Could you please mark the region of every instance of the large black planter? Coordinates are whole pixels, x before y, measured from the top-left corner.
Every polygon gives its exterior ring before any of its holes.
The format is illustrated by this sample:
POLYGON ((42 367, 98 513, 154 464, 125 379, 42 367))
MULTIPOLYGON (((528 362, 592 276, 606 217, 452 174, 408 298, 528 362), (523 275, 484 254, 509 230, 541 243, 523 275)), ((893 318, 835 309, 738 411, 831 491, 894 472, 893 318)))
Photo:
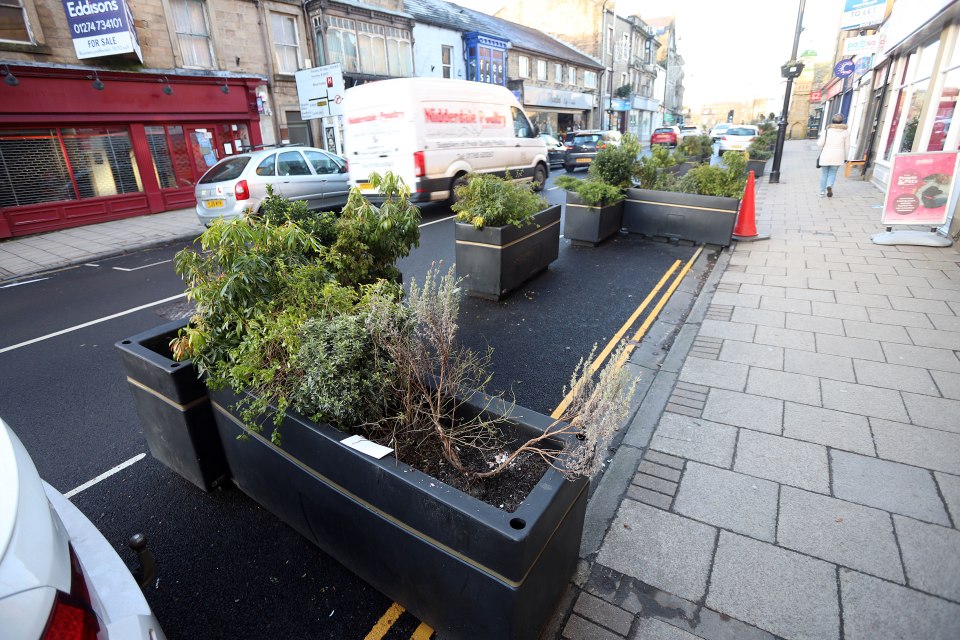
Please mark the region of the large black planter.
POLYGON ((729 246, 739 207, 739 199, 640 189, 628 189, 623 212, 623 227, 632 233, 729 246))
MULTIPOLYGON (((475 499, 388 456, 378 461, 339 443, 347 434, 287 412, 280 427, 282 449, 245 427, 229 408, 239 399, 229 391, 211 391, 214 413, 235 483, 252 498, 377 589, 428 624, 444 639, 536 639, 550 618, 576 566, 589 487, 587 480, 566 481, 556 470, 550 469, 516 511, 509 513, 475 499)), ((521 438, 539 433, 551 423, 551 418, 517 407, 512 417, 521 438)), ((500 410, 501 402, 485 408, 481 395, 472 410, 500 410)), ((264 423, 264 434, 273 428, 273 422, 264 423)))
POLYGON ((765 169, 767 160, 748 160, 746 165, 745 172, 748 175, 750 171, 754 171, 755 177, 760 177, 765 175, 765 169))
POLYGON ((168 323, 115 343, 134 400, 151 456, 203 490, 209 491, 229 475, 225 456, 217 433, 206 387, 190 361, 176 362, 171 357, 168 343, 188 321, 183 320, 168 323))
POLYGON ((575 245, 596 247, 603 241, 619 232, 621 228, 623 207, 623 200, 600 207, 585 204, 576 193, 567 192, 567 196, 564 217, 563 235, 575 245))
POLYGON ((457 276, 463 279, 463 286, 468 295, 498 301, 543 270, 558 257, 559 244, 561 205, 556 205, 535 214, 533 224, 518 228, 514 226, 488 227, 478 231, 470 224, 457 222, 455 226, 457 276))

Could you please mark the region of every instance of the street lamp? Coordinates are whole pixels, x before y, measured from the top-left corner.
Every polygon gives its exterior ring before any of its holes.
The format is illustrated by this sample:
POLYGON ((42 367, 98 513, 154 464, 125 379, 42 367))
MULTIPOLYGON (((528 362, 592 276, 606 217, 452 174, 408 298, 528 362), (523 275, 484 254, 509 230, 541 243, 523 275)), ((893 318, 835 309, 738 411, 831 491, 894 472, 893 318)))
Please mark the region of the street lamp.
POLYGON ((783 107, 778 129, 777 139, 774 154, 772 169, 768 179, 768 183, 779 183, 781 161, 789 112, 789 106, 793 81, 802 73, 804 65, 797 61, 797 56, 800 36, 803 29, 802 24, 805 4, 805 0, 800 0, 794 41, 790 61, 781 66, 781 76, 787 78, 783 107))

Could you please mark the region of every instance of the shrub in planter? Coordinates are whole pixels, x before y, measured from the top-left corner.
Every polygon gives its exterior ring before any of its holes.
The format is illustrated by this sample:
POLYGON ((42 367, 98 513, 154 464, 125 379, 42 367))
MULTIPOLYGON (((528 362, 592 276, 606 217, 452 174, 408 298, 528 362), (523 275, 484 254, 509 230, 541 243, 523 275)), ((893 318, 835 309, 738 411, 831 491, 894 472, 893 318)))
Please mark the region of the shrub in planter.
POLYGON ((595 246, 620 231, 622 220, 622 202, 625 196, 623 189, 599 180, 592 175, 585 180, 580 180, 570 176, 560 176, 554 183, 567 191, 567 199, 565 211, 564 236, 576 245, 595 246))
POLYGON ((630 134, 625 134, 618 145, 608 145, 599 150, 589 169, 589 176, 595 181, 621 188, 627 188, 632 186, 636 171, 636 164, 642 150, 641 146, 636 137, 630 134))
POLYGON ((705 166, 696 167, 683 176, 678 185, 678 191, 683 193, 731 198, 741 198, 746 183, 744 173, 746 162, 746 155, 741 152, 728 152, 723 157, 721 165, 705 166))
POLYGON ((455 226, 457 271, 464 280, 464 286, 470 295, 495 300, 500 299, 543 270, 559 256, 560 205, 550 207, 542 197, 532 192, 530 184, 511 181, 508 173, 506 179, 486 174, 469 176, 467 182, 455 188, 458 200, 452 208, 457 214, 457 222, 455 226))
POLYGON ((684 138, 680 145, 680 149, 686 157, 695 162, 701 162, 712 155, 712 139, 708 136, 688 136, 684 138))
POLYGON ((677 188, 678 179, 675 172, 669 171, 679 165, 685 158, 682 152, 677 151, 673 152, 659 145, 651 148, 651 154, 638 159, 635 171, 636 184, 639 188, 653 190, 672 191, 677 188))

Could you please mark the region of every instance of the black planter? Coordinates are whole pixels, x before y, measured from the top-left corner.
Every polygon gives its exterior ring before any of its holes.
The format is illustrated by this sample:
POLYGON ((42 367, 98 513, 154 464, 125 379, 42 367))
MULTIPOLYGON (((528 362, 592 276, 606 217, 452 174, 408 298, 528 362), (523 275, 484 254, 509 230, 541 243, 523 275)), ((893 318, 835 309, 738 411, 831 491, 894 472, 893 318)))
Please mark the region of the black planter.
POLYGON ((564 217, 563 235, 575 245, 596 247, 603 241, 619 232, 621 228, 623 207, 623 200, 602 207, 586 205, 576 193, 567 192, 567 196, 564 217))
MULTIPOLYGON (((287 412, 280 427, 282 449, 270 443, 269 439, 247 430, 229 408, 239 399, 229 391, 211 391, 214 411, 234 481, 242 490, 363 579, 435 629, 439 637, 450 639, 536 639, 552 614, 577 564, 589 482, 565 480, 551 468, 515 512, 509 513, 482 502, 397 461, 393 456, 377 460, 339 443, 347 434, 287 412)), ((511 417, 521 438, 540 433, 552 422, 548 417, 517 407, 511 417)), ((479 393, 473 411, 502 410, 502 403, 485 404, 479 393)), ((264 434, 272 428, 272 421, 264 424, 264 434)))
POLYGON ((739 199, 640 189, 628 189, 623 212, 623 227, 632 233, 702 242, 723 246, 729 246, 739 207, 739 199))
POLYGON ((457 222, 455 226, 456 252, 456 268, 458 277, 463 278, 463 285, 468 295, 493 300, 500 300, 532 277, 545 269, 558 257, 559 244, 561 205, 556 205, 535 214, 533 224, 518 228, 514 226, 486 227, 479 231, 469 224, 457 222))
POLYGON ((168 323, 115 343, 134 400, 151 456, 206 492, 230 475, 216 428, 206 387, 190 361, 176 362, 170 357, 169 342, 188 321, 182 320, 168 323))
POLYGON ((748 175, 750 171, 754 171, 755 177, 760 177, 765 175, 765 169, 767 160, 748 160, 746 165, 745 172, 748 175))

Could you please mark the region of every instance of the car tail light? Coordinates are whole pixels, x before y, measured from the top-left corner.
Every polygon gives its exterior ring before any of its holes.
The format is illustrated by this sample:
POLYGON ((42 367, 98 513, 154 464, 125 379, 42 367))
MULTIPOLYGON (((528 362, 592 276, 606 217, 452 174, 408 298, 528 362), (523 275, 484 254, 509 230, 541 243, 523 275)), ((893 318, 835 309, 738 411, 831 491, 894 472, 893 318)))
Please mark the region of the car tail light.
POLYGON ((720 139, 726 141, 727 139, 728 138, 724 135, 723 137, 722 135, 720 139))
POLYGON ((246 200, 250 198, 250 192, 246 180, 241 180, 236 183, 235 189, 236 200, 246 200))
POLYGON ((70 548, 71 574, 70 594, 58 591, 54 603, 42 640, 96 640, 99 629, 99 623, 91 605, 89 594, 81 566, 72 548, 70 548))
POLYGON ((415 177, 423 177, 426 175, 425 164, 424 151, 418 151, 414 153, 414 159, 415 177))

